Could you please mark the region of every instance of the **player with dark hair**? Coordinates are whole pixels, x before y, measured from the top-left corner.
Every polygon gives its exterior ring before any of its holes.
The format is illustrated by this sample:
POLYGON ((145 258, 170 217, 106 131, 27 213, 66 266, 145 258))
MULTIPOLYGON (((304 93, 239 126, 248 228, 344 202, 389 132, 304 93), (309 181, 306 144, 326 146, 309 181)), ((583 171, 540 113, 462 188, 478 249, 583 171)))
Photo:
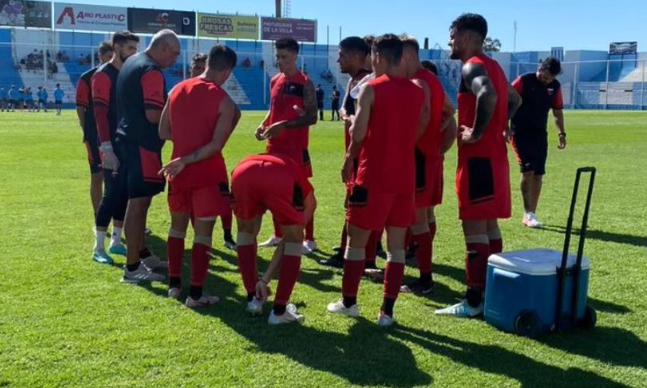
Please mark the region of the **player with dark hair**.
MULTIPOLYGON (((91 80, 99 66, 89 70, 82 74, 77 83, 76 92, 76 111, 80 126, 83 132, 83 139, 87 152, 87 159, 89 163, 91 176, 90 185, 90 196, 93 209, 93 214, 95 219, 98 212, 103 194, 103 172, 101 164, 96 124, 94 114, 94 107, 91 86, 91 80)), ((99 46, 99 58, 100 64, 106 63, 112 58, 113 52, 112 45, 108 42, 102 42, 99 46)), ((45 105, 47 96, 43 94, 44 88, 39 86, 39 108, 45 105)))
POLYGON ((505 135, 508 119, 514 114, 521 102, 519 95, 509 84, 499 64, 484 53, 483 45, 488 29, 487 22, 482 16, 474 14, 462 14, 450 26, 451 59, 460 59, 464 64, 462 68, 462 80, 459 91, 458 103, 459 107, 458 164, 456 179, 459 211, 466 243, 466 275, 468 289, 464 300, 453 306, 435 312, 439 314, 447 314, 462 317, 474 317, 483 313, 483 295, 485 288, 487 261, 490 254, 502 252, 503 243, 497 219, 511 217, 511 201, 508 158, 505 135))
POLYGON ((123 156, 127 178, 128 204, 125 217, 125 236, 129 246, 123 280, 124 282, 135 283, 140 281, 163 280, 164 276, 153 273, 150 269, 163 268, 168 265, 151 253, 145 242, 145 228, 148 211, 153 197, 164 190, 165 180, 158 173, 161 169, 161 152, 164 142, 158 135, 158 126, 167 98, 166 85, 162 70, 173 67, 181 52, 179 39, 173 31, 164 29, 154 35, 147 49, 129 58, 124 64, 117 80, 117 98, 120 121, 116 138, 116 147, 123 156))
POLYGON ((189 294, 185 303, 187 307, 204 307, 217 303, 220 298, 204 294, 203 289, 208 271, 213 229, 216 219, 230 213, 230 204, 228 183, 222 179, 227 173, 222 151, 229 137, 240 119, 240 110, 222 87, 236 66, 237 56, 233 50, 223 45, 216 45, 210 50, 206 69, 199 76, 184 81, 175 86, 163 110, 159 128, 159 138, 173 141, 172 160, 162 168, 161 172, 169 182, 168 204, 171 215, 171 225, 167 242, 167 252, 169 263, 169 297, 179 298, 182 290, 181 277, 186 233, 189 222, 193 217, 194 238, 191 257, 191 274, 189 294))
POLYGON ((327 310, 332 313, 358 317, 357 295, 365 264, 365 249, 372 231, 380 231, 386 227, 388 255, 385 273, 383 302, 377 322, 379 326, 389 326, 394 323, 393 308, 399 293, 404 274, 405 256, 405 234, 414 217, 415 173, 415 163, 413 155, 417 138, 423 134, 429 120, 428 113, 424 111, 424 91, 405 76, 401 63, 404 43, 395 35, 387 34, 377 38, 372 47, 372 60, 376 78, 368 82, 360 92, 356 116, 350 129, 351 143, 347 151, 342 170, 342 180, 347 183, 354 177, 347 214, 348 226, 348 242, 345 255, 341 300, 329 304, 327 310), (353 173, 356 158, 358 162, 357 175, 353 173))
POLYGON ((122 255, 126 255, 126 248, 121 241, 125 213, 128 200, 125 166, 118 163, 122 155, 117 156, 113 151, 119 118, 117 111, 117 79, 124 62, 138 51, 139 37, 127 31, 121 31, 113 34, 111 44, 113 54, 110 61, 100 66, 93 75, 91 81, 91 91, 98 139, 102 152, 101 156, 103 177, 105 191, 96 215, 95 226, 95 234, 96 238, 93 256, 94 261, 111 264, 115 261, 105 252, 104 241, 109 223, 113 219, 113 229, 109 249, 110 253, 122 255))
POLYGON ((436 65, 432 62, 428 60, 424 60, 421 62, 421 66, 425 69, 431 72, 435 75, 437 76, 438 74, 438 70, 436 65))
MULTIPOLYGON (((276 59, 280 72, 271 81, 270 85, 271 99, 270 108, 266 116, 256 130, 256 139, 261 140, 268 140, 266 151, 271 154, 280 153, 288 156, 304 168, 308 177, 312 177, 312 167, 308 150, 309 140, 309 126, 316 124, 317 120, 317 104, 315 88, 308 76, 298 70, 297 61, 299 50, 299 45, 294 39, 286 38, 275 41, 276 59)), ((303 250, 305 254, 310 254, 317 248, 314 239, 314 217, 312 217, 306 226, 305 239, 303 243, 303 250)), ((264 243, 259 244, 259 248, 277 246, 282 238, 281 229, 275 219, 274 235, 264 243)))
POLYGON ((415 149, 416 173, 416 193, 415 197, 416 211, 416 222, 410 227, 411 237, 410 244, 415 244, 417 248, 415 253, 420 274, 419 279, 408 285, 402 287, 402 292, 411 292, 418 295, 428 294, 433 291, 434 284, 432 279, 433 243, 437 229, 434 208, 442 203, 444 154, 453 143, 456 137, 456 124, 454 120, 454 107, 437 77, 432 73, 422 67, 419 56, 420 45, 415 38, 406 36, 402 38, 404 46, 403 61, 407 76, 419 85, 425 91, 426 101, 426 107, 429 111, 429 121, 422 136, 418 139, 415 149))
POLYGON ((337 121, 341 120, 339 113, 339 109, 340 93, 335 84, 332 89, 331 96, 331 121, 335 121, 335 114, 337 117, 337 121))
POLYGON ((202 74, 206 69, 207 55, 203 53, 197 53, 191 58, 190 71, 190 77, 193 78, 198 76, 202 74))
POLYGON ((57 82, 55 90, 54 88, 55 108, 58 116, 62 115, 61 114, 63 99, 64 95, 65 95, 64 91, 60 88, 60 83, 58 83, 57 82))
POLYGON ((556 78, 561 72, 561 62, 555 58, 550 57, 541 62, 537 71, 520 76, 511 84, 522 97, 523 102, 511 122, 510 139, 521 169, 521 190, 525 212, 522 222, 527 226, 532 228, 541 227, 541 223, 537 218, 536 213, 538 201, 540 196, 548 151, 547 124, 549 110, 552 110, 558 132, 558 149, 564 149, 566 145, 566 136, 564 124, 562 86, 556 78))
MULTIPOLYGON (((47 102, 48 94, 44 86, 39 86, 37 91, 38 101, 37 112, 40 112, 41 108, 45 112, 47 112, 47 102)), ((109 58, 111 54, 110 55, 106 55, 106 58, 109 58)), ((100 45, 101 49, 102 45, 100 45)), ((110 46, 110 50, 112 50, 111 48, 110 46)))
MULTIPOLYGON (((344 136, 345 142, 344 150, 347 150, 351 142, 349 130, 355 117, 356 109, 356 99, 350 95, 351 90, 363 79, 371 73, 370 56, 371 47, 367 43, 365 39, 356 36, 352 36, 344 39, 340 42, 337 61, 339 65, 341 73, 348 74, 350 78, 346 87, 346 93, 342 104, 341 115, 344 122, 344 136), (367 63, 367 57, 369 61, 369 68, 366 67, 367 63)), ((345 221, 342 231, 341 240, 341 244, 337 252, 328 259, 320 261, 321 264, 339 268, 343 268, 345 250, 347 245, 347 222, 345 221)), ((376 268, 375 261, 376 254, 375 250, 376 244, 375 239, 379 238, 380 232, 375 232, 371 237, 367 244, 366 261, 366 268, 376 268)), ((347 207, 353 179, 350 179, 346 186, 346 198, 343 205, 347 207)))

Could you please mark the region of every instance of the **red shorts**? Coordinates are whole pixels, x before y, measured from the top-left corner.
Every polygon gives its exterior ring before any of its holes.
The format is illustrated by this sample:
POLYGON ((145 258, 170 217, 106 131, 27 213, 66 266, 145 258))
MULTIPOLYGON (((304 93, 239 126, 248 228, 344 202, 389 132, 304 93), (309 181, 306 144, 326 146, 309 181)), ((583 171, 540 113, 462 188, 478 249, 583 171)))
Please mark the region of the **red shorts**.
POLYGON ((366 188, 359 186, 354 186, 348 202, 348 206, 346 218, 349 223, 363 229, 377 231, 382 231, 384 227, 396 227, 407 228, 415 222, 415 210, 414 193, 402 194, 391 194, 375 192, 371 192, 366 188))
POLYGON ((444 161, 442 157, 430 157, 418 154, 416 156, 416 189, 415 202, 416 208, 424 208, 436 206, 442 204, 443 188, 443 173, 444 161))
POLYGON ((231 183, 233 199, 233 211, 237 218, 248 220, 263 215, 268 209, 280 225, 304 225, 303 204, 304 199, 302 191, 298 189, 294 178, 280 166, 271 164, 264 161, 252 160, 237 166, 233 174, 231 183))
POLYGON ((307 177, 313 177, 313 172, 309 153, 307 149, 284 148, 272 147, 268 146, 266 150, 267 154, 275 154, 279 153, 289 157, 296 162, 302 167, 305 172, 307 177))
POLYGON ((229 192, 218 185, 209 186, 196 189, 184 189, 176 187, 171 180, 169 184, 168 202, 170 211, 178 213, 189 213, 197 219, 219 217, 229 214, 231 208, 231 204, 229 192))
POLYGON ((511 214, 511 196, 508 155, 495 157, 482 157, 463 155, 459 156, 456 180, 456 186, 459 210, 459 219, 464 220, 480 220, 509 218, 511 214))

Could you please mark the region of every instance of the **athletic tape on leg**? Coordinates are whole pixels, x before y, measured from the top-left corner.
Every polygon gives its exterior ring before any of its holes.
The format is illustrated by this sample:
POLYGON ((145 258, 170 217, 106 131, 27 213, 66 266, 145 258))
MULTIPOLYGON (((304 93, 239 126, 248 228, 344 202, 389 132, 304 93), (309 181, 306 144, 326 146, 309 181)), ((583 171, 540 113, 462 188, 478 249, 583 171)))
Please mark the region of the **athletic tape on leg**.
POLYGON ((497 228, 489 230, 488 231, 488 236, 489 240, 498 240, 502 238, 502 236, 500 228, 497 227, 497 228))
POLYGON ((194 244, 201 244, 210 247, 212 246, 212 238, 209 236, 195 235, 193 240, 194 244))
POLYGON ((428 222, 424 224, 415 224, 411 226, 411 234, 415 236, 427 233, 430 231, 428 222))
POLYGON ((347 245, 344 257, 345 260, 354 261, 361 261, 365 260, 365 248, 355 248, 348 246, 347 245))
POLYGON ((476 235, 466 236, 465 239, 466 243, 471 244, 489 244, 489 240, 488 235, 480 234, 482 235, 476 235))
POLYGON ((299 257, 302 255, 302 251, 303 247, 301 243, 287 242, 285 243, 284 244, 284 255, 289 256, 294 256, 299 257))
POLYGON ((168 236, 171 237, 181 239, 185 239, 186 237, 186 232, 182 232, 171 228, 169 230, 168 236))
POLYGON ((387 262, 401 263, 405 263, 406 253, 407 252, 403 249, 400 249, 396 250, 389 250, 387 253, 387 262))
POLYGON ((256 239, 255 235, 249 233, 239 232, 238 231, 236 243, 238 246, 242 246, 255 245, 256 243, 256 239))

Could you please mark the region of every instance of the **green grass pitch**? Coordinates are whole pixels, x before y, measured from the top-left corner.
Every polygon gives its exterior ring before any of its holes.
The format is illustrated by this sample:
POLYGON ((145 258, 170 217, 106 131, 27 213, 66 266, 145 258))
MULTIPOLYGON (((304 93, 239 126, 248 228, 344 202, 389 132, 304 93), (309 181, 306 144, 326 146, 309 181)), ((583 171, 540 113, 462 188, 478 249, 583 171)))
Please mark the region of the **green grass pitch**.
MULTIPOLYGON (((49 114, 0 113, 0 387, 344 387, 348 386, 451 387, 647 387, 647 205, 647 156, 647 115, 641 112, 567 112, 568 149, 557 151, 555 131, 551 124, 548 171, 538 213, 548 229, 531 231, 522 226, 517 164, 510 153, 514 208, 513 219, 501 222, 506 250, 546 247, 560 249, 576 167, 591 165, 599 168, 585 253, 592 261, 589 301, 598 310, 598 326, 592 331, 550 335, 534 341, 499 332, 480 319, 464 320, 433 316, 434 309, 454 302, 464 292, 464 250, 453 187, 456 154, 454 149, 446 156, 444 204, 436 211, 439 227, 434 253, 436 293, 428 298, 401 295, 395 310, 398 326, 384 331, 374 325, 383 293, 380 285, 363 282, 359 294, 361 318, 356 320, 326 314, 326 304, 340 297, 341 274, 317 264, 338 241, 344 213, 342 206, 344 188, 340 181, 343 137, 340 123, 324 121, 311 130, 311 150, 318 207, 315 226, 320 252, 303 259, 302 272, 292 299, 307 318, 303 326, 267 327, 266 318, 252 318, 244 312, 244 294, 234 255, 223 248, 219 225, 214 234, 215 259, 211 263, 207 289, 223 299, 217 306, 198 312, 166 297, 167 285, 131 286, 120 283, 124 258, 117 256, 117 266, 102 266, 91 261, 93 221, 88 191, 89 171, 74 111, 65 111, 61 117, 49 114)), ((264 144, 254 140, 253 132, 264 113, 247 111, 224 151, 229 169, 244 156, 264 150, 264 144)), ((148 240, 154 251, 164 257, 169 220, 165 195, 155 198, 148 222, 154 233, 148 240)), ((417 276, 416 268, 407 268, 405 282, 417 276)), ((264 267, 272 251, 260 250, 264 267)), ((270 235, 269 223, 265 223, 260 239, 270 235)))

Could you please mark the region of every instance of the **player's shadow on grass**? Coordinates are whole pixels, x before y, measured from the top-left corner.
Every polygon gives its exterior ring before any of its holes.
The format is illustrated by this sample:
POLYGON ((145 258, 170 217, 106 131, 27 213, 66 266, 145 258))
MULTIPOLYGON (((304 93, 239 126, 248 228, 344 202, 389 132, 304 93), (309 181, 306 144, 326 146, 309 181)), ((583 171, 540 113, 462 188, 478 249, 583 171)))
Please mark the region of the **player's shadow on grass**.
MULTIPOLYGON (((440 355, 453 361, 489 374, 504 376, 518 381, 523 388, 536 387, 567 388, 578 387, 623 388, 627 386, 578 368, 563 369, 558 367, 545 364, 520 353, 513 352, 496 345, 485 345, 461 340, 412 328, 398 326, 393 329, 392 335, 397 338, 414 343, 434 354, 440 355)), ((595 345, 592 340, 589 346, 594 347, 595 345)))
POLYGON ((616 327, 598 327, 588 331, 577 330, 570 333, 551 335, 544 337, 541 342, 551 347, 592 359, 598 360, 603 363, 618 366, 647 368, 647 343, 640 339, 635 333, 616 327))
MULTIPOLYGON (((632 245, 638 247, 647 247, 647 236, 640 236, 627 234, 623 234, 591 229, 587 229, 586 238, 596 240, 621 244, 632 245)), ((566 230, 564 226, 546 225, 541 228, 541 230, 565 234, 566 230)), ((575 228, 572 233, 575 235, 579 234, 580 230, 575 228)))
POLYGON ((434 263, 433 266, 433 270, 434 274, 451 278, 458 282, 464 284, 466 281, 465 269, 447 265, 434 263))
MULTIPOLYGON (((208 281, 208 291, 217 295, 224 296, 216 306, 202 310, 196 310, 196 313, 214 317, 254 344, 254 348, 248 349, 251 357, 256 352, 283 355, 306 367, 336 375, 352 384, 364 386, 380 385, 386 386, 410 387, 433 384, 431 376, 419 369, 410 349, 404 343, 391 339, 388 331, 380 330, 374 323, 362 318, 358 319, 347 333, 321 331, 308 326, 307 322, 303 325, 296 324, 276 327, 267 325, 267 317, 271 307, 269 303, 265 305, 265 311, 262 317, 252 317, 244 311, 246 300, 238 288, 243 286, 217 276, 211 275, 208 281)), ((331 317, 335 319, 349 319, 344 317, 331 317)), ((298 305, 298 287, 296 299, 298 305)))

